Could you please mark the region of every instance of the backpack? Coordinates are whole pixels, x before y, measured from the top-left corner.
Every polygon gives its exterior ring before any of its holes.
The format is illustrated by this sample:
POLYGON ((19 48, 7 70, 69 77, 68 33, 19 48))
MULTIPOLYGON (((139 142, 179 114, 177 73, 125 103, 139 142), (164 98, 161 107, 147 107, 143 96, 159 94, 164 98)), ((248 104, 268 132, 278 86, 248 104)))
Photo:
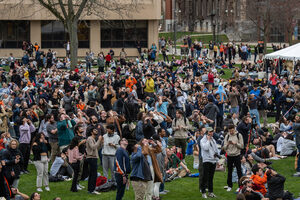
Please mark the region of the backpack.
MULTIPOLYGON (((229 138, 228 134, 230 133, 228 133, 226 136, 226 140, 228 143, 229 138)), ((236 135, 239 141, 239 137, 240 133, 236 133, 238 134, 236 135)))

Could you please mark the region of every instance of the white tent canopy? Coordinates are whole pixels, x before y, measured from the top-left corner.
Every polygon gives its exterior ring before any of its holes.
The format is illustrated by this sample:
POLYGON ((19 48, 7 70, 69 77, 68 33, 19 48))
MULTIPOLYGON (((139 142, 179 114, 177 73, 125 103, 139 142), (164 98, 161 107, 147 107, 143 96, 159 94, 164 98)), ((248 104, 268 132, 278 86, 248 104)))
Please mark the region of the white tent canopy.
POLYGON ((265 55, 265 59, 269 59, 271 60, 276 59, 280 59, 296 61, 300 60, 300 43, 293 45, 289 47, 285 48, 281 50, 276 51, 272 53, 268 54, 265 55))

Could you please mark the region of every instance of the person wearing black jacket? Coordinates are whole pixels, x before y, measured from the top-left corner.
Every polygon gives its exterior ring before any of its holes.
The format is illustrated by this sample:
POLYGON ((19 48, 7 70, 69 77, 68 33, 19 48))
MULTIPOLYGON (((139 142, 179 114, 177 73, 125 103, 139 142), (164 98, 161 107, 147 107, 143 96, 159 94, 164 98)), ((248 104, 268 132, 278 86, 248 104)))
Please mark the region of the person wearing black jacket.
POLYGON ((18 147, 19 144, 17 140, 14 139, 10 142, 9 147, 4 153, 3 156, 5 163, 4 173, 7 178, 10 185, 15 188, 18 188, 19 178, 20 180, 21 165, 23 162, 23 157, 21 152, 18 147))
POLYGON ((144 138, 149 139, 156 133, 155 130, 155 126, 159 125, 158 124, 154 119, 153 121, 153 117, 148 114, 144 119, 143 122, 143 128, 144 138))
POLYGON ((6 178, 4 174, 2 163, 5 161, 0 158, 0 197, 4 197, 6 200, 10 200, 10 198, 12 194, 11 189, 6 178))
POLYGON ((13 70, 13 74, 11 78, 11 82, 16 83, 14 84, 18 85, 19 88, 21 85, 22 78, 21 77, 19 74, 18 75, 16 70, 13 70))
POLYGON ((275 171, 273 169, 269 169, 267 173, 267 177, 268 193, 269 200, 273 200, 282 199, 284 195, 284 185, 286 178, 279 174, 275 171))
POLYGON ((265 128, 267 125, 267 115, 266 111, 268 104, 268 102, 266 96, 263 94, 265 94, 265 90, 261 90, 260 94, 260 98, 258 102, 258 109, 260 118, 264 119, 263 120, 263 124, 265 128))
POLYGON ((244 144, 244 148, 241 152, 241 155, 244 155, 246 153, 246 149, 248 142, 249 132, 251 128, 252 120, 250 117, 246 116, 244 116, 242 120, 238 125, 236 129, 237 129, 237 130, 243 137, 244 144))

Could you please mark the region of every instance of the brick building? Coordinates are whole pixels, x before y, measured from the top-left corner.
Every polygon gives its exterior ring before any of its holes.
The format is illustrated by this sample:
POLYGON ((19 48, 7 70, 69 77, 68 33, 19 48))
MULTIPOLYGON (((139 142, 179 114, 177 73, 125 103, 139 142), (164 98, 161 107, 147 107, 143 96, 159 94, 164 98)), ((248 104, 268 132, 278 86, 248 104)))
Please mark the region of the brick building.
MULTIPOLYGON (((250 20, 249 13, 251 1, 247 0, 162 0, 162 15, 163 13, 162 28, 165 31, 173 31, 175 21, 177 31, 184 31, 213 32, 214 29, 217 35, 218 34, 224 33, 228 35, 230 39, 238 40, 242 39, 246 41, 254 41, 260 39, 263 34, 258 29, 256 25, 250 20)), ((276 23, 270 28, 269 41, 282 42, 287 41, 288 37, 286 31, 285 23, 276 23)), ((295 17, 295 25, 299 22, 300 26, 300 18, 295 17)))

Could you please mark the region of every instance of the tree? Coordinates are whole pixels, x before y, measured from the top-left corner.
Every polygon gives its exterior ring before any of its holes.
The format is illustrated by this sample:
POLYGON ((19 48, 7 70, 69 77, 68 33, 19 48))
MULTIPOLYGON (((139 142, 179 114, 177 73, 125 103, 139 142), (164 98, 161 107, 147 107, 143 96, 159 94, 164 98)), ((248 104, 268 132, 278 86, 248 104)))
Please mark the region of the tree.
POLYGON ((286 0, 284 1, 280 1, 278 5, 279 13, 281 13, 280 16, 282 20, 283 25, 285 28, 286 33, 287 37, 287 40, 290 45, 292 44, 292 36, 294 29, 295 26, 297 25, 294 20, 296 19, 294 17, 296 16, 300 9, 300 1, 298 0, 286 0))
POLYGON ((260 39, 261 32, 262 34, 263 32, 264 50, 264 54, 266 54, 267 50, 267 44, 269 37, 271 27, 270 27, 272 22, 275 18, 274 5, 275 5, 273 1, 278 1, 276 0, 254 0, 252 1, 247 1, 247 11, 248 11, 247 15, 250 20, 254 23, 257 29, 259 34, 258 39, 260 39))
MULTIPOLYGON (((100 19, 104 19, 106 15, 116 13, 122 17, 130 15, 130 11, 137 10, 138 2, 140 0, 31 0, 30 4, 35 5, 41 5, 41 9, 44 8, 57 18, 58 20, 62 22, 68 34, 70 42, 71 69, 74 69, 77 63, 78 57, 78 37, 77 33, 78 29, 78 21, 86 16, 96 16, 100 19)), ((15 12, 16 7, 19 7, 22 16, 24 15, 22 5, 28 5, 30 1, 26 0, 16 0, 16 2, 11 3, 10 0, 0 0, 1 5, 9 5, 5 8, 15 12)))

